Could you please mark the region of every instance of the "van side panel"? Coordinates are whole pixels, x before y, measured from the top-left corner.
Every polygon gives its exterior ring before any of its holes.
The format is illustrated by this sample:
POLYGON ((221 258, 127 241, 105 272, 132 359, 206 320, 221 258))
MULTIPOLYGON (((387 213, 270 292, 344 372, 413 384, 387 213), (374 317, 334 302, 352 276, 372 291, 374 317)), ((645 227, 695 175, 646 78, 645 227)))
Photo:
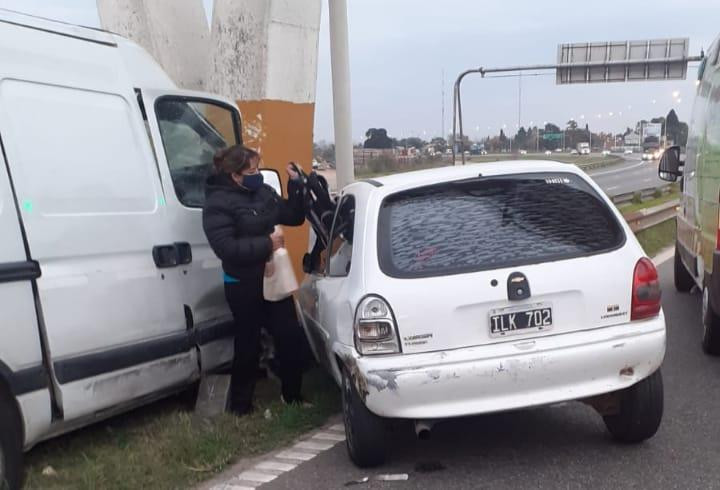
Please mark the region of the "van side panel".
POLYGON ((697 103, 704 107, 702 132, 698 137, 697 145, 701 145, 701 157, 697 158, 699 181, 701 244, 702 256, 705 267, 708 272, 712 272, 713 262, 713 253, 716 247, 718 224, 718 212, 720 204, 720 64, 712 65, 709 59, 706 69, 705 83, 701 85, 697 103), (700 97, 704 99, 701 103, 700 97))
POLYGON ((17 264, 25 263, 27 259, 16 207, 3 157, 0 154, 0 238, 0 309, 2 316, 0 324, 0 375, 2 382, 9 386, 12 395, 18 398, 21 415, 23 419, 26 444, 35 440, 49 427, 51 419, 51 408, 46 374, 42 362, 42 355, 32 289, 30 279, 11 280, 22 276, 10 271, 21 269, 17 264))

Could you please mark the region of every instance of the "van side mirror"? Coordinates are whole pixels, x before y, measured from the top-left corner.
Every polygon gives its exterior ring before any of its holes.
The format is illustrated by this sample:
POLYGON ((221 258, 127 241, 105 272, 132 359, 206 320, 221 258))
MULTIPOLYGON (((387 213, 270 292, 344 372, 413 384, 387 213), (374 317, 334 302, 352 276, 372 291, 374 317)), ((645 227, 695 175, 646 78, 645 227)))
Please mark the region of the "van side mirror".
POLYGON ((283 195, 282 191, 282 187, 281 183, 280 176, 277 170, 271 169, 261 169, 260 172, 263 176, 264 183, 268 185, 274 189, 279 196, 283 195))
POLYGON ((676 182, 679 177, 682 177, 684 163, 680 158, 680 146, 671 146, 665 150, 659 162, 658 173, 660 179, 670 182, 676 182))

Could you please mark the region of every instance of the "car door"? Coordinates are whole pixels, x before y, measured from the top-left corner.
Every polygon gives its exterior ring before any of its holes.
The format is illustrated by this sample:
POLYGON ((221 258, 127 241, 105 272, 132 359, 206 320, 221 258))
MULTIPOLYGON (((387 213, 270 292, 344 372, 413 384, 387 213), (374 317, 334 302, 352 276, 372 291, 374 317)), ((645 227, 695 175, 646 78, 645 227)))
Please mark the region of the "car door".
POLYGON ((232 103, 208 94, 185 91, 170 92, 143 91, 142 95, 165 193, 167 218, 172 234, 172 241, 180 246, 183 251, 180 267, 172 273, 172 280, 179 284, 186 316, 195 333, 195 338, 200 350, 202 372, 212 371, 231 362, 233 355, 233 320, 224 295, 221 263, 209 246, 202 227, 202 209, 205 199, 205 182, 213 165, 213 156, 218 149, 241 143, 241 122, 238 110, 232 103))
POLYGON ((22 56, 12 46, 0 45, 3 61, 0 72, 0 125, 10 176, 16 191, 31 257, 39 263, 43 275, 37 280, 39 301, 65 421, 80 418, 187 383, 197 375, 197 355, 190 345, 179 290, 168 279, 172 269, 164 266, 174 249, 166 219, 161 186, 152 153, 132 85, 117 67, 123 65, 113 47, 45 33, 32 32, 22 56))

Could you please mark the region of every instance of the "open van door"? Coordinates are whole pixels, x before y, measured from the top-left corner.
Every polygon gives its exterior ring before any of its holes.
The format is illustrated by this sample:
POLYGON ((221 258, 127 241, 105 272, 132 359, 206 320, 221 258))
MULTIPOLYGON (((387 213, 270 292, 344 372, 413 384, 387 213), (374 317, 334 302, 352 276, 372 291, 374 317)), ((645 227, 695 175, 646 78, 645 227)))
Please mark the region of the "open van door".
POLYGON ((180 283, 187 316, 196 333, 195 337, 200 350, 202 372, 210 372, 232 362, 234 326, 231 313, 225 299, 221 263, 209 246, 202 227, 202 210, 205 200, 205 182, 212 168, 214 154, 219 149, 242 142, 240 113, 233 103, 205 93, 186 91, 164 91, 142 90, 141 96, 144 103, 166 199, 166 210, 174 241, 181 244, 187 252, 180 268, 175 271, 174 279, 180 283))

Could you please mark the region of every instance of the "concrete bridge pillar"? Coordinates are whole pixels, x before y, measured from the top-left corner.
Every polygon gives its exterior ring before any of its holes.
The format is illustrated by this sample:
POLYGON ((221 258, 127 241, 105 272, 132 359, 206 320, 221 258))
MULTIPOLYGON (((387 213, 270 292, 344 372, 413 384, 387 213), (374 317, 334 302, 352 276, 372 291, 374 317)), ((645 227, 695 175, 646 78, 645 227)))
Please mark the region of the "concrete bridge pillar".
POLYGON ((102 27, 132 40, 148 51, 179 87, 194 90, 202 90, 206 87, 207 77, 208 55, 210 47, 210 33, 204 8, 201 0, 96 0, 102 27))

